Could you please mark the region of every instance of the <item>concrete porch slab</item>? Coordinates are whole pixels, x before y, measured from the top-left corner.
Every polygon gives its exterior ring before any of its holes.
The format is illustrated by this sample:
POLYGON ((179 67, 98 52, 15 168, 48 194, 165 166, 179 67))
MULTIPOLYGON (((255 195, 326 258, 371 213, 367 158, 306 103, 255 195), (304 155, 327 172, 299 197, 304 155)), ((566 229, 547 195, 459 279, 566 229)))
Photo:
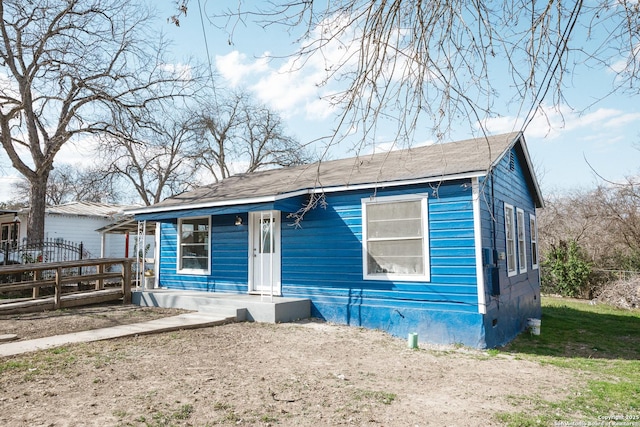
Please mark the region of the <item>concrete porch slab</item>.
POLYGON ((281 323, 310 318, 310 300, 293 298, 273 297, 245 294, 231 294, 161 289, 132 290, 132 303, 141 306, 151 306, 169 308, 178 308, 206 313, 216 313, 234 315, 239 321, 243 320, 267 323, 281 323))

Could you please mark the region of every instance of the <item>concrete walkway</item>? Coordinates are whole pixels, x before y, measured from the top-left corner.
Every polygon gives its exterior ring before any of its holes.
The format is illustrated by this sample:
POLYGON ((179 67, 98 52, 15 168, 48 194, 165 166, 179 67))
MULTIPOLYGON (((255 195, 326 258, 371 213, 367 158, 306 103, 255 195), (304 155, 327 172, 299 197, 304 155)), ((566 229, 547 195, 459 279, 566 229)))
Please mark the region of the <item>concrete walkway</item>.
POLYGON ((104 340, 121 337, 157 333, 185 329, 208 327, 236 321, 236 316, 217 315, 212 313, 193 312, 154 320, 150 321, 91 330, 30 340, 16 341, 0 344, 0 357, 4 357, 63 346, 69 344, 104 340))

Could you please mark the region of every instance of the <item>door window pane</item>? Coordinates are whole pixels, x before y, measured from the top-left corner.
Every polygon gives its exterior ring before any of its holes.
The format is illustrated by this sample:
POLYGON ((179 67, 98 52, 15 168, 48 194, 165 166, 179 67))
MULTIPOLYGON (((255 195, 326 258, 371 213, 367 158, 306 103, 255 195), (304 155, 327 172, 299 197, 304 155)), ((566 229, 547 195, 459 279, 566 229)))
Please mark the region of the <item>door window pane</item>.
POLYGON ((272 229, 273 231, 272 221, 269 217, 261 220, 260 241, 260 247, 259 249, 260 253, 272 253, 272 229))

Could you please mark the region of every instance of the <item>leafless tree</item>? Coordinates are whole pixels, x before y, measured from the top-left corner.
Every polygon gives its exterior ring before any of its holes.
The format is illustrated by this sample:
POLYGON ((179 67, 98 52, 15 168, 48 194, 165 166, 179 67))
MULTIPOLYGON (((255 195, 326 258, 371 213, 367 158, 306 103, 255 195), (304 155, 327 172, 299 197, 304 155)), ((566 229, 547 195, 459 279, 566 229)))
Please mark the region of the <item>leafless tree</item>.
POLYGON ((627 178, 625 183, 613 184, 609 183, 600 185, 594 192, 591 201, 600 211, 603 233, 597 236, 598 241, 604 234, 613 237, 608 241, 599 241, 604 253, 604 257, 608 262, 609 268, 632 270, 640 270, 640 183, 638 178, 627 178), (627 265, 619 265, 621 261, 627 265))
MULTIPOLYGON (((57 205, 74 201, 81 201, 105 203, 114 203, 118 202, 118 198, 111 181, 102 171, 94 167, 83 169, 80 165, 61 164, 51 171, 47 184, 46 199, 46 205, 57 205)), ((14 191, 17 195, 17 199, 24 200, 28 200, 31 189, 28 181, 24 179, 15 184, 14 191)))
MULTIPOLYGON (((553 0, 534 2, 526 0, 506 0, 501 2, 449 0, 395 0, 383 1, 337 0, 328 2, 285 0, 265 2, 245 2, 238 0, 226 11, 210 12, 212 20, 228 30, 231 44, 235 34, 251 22, 274 31, 285 30, 297 38, 296 50, 290 54, 301 68, 313 57, 325 62, 326 77, 319 85, 338 82, 344 86, 329 99, 344 109, 336 132, 359 130, 359 141, 373 141, 380 121, 397 125, 397 139, 410 145, 415 128, 425 123, 439 140, 446 137, 453 122, 467 119, 473 124, 481 124, 498 113, 496 104, 515 103, 526 128, 544 101, 552 105, 561 104, 568 77, 579 66, 606 68, 614 73, 611 90, 631 90, 636 94, 640 67, 640 8, 636 0, 597 0, 592 2, 553 0), (514 88, 509 100, 499 89, 514 88)), ((188 10, 189 0, 176 1, 175 23, 188 10)))
POLYGON ((143 116, 115 115, 112 121, 114 125, 103 137, 100 149, 104 159, 104 174, 121 183, 120 188, 133 187, 137 196, 148 206, 157 203, 163 198, 183 192, 198 184, 196 167, 195 136, 193 121, 185 112, 173 108, 169 111, 162 109, 156 109, 143 116))
POLYGON ((543 255, 553 248, 557 248, 561 243, 574 241, 584 250, 594 267, 602 269, 625 270, 640 270, 640 187, 636 179, 628 178, 626 183, 604 183, 591 190, 575 190, 563 195, 552 195, 545 200, 547 206, 538 213, 540 240, 540 250, 543 255))
POLYGON ((262 169, 297 165, 310 162, 311 158, 305 147, 292 138, 286 135, 282 121, 278 114, 264 106, 253 104, 246 94, 234 94, 216 104, 200 105, 196 121, 199 134, 199 149, 198 164, 209 172, 215 182, 237 173, 252 172, 262 169))
POLYGON ((132 0, 70 0, 62 2, 11 0, 0 1, 0 71, 3 81, 0 87, 0 140, 14 168, 26 178, 30 186, 30 214, 28 222, 29 239, 38 240, 44 236, 44 213, 48 180, 57 154, 63 145, 72 140, 81 141, 82 135, 102 132, 107 125, 108 111, 113 108, 133 110, 143 109, 150 100, 175 95, 184 88, 184 78, 162 58, 165 45, 162 36, 150 31, 151 15, 141 4, 132 0))

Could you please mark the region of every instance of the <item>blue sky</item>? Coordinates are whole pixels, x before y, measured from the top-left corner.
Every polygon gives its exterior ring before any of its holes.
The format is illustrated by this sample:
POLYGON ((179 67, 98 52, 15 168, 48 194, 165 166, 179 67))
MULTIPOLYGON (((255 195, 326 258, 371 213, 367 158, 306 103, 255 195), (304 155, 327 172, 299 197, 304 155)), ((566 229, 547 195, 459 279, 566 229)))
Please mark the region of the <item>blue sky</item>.
MULTIPOLYGON (((640 174, 640 106, 638 95, 617 95, 608 97, 594 105, 594 101, 608 92, 611 86, 612 73, 605 71, 578 69, 571 75, 571 88, 564 93, 570 105, 561 105, 559 111, 546 107, 546 117, 540 116, 533 120, 524 133, 543 193, 593 187, 600 181, 596 173, 611 181, 621 181, 627 176, 640 174)), ((296 50, 295 35, 289 34, 284 27, 272 26, 264 29, 250 24, 238 26, 231 46, 225 32, 217 29, 205 20, 204 24, 212 67, 217 76, 217 86, 245 90, 254 96, 256 100, 279 112, 284 119, 288 132, 302 142, 307 142, 328 134, 335 125, 335 111, 322 97, 329 88, 316 85, 324 75, 321 63, 310 62, 298 72, 288 72, 291 66, 286 58, 268 60, 267 57, 280 57, 296 50)), ((176 63, 184 63, 194 57, 203 63, 207 61, 204 37, 196 0, 191 0, 188 17, 181 17, 181 27, 176 27, 166 22, 166 17, 171 16, 173 2, 169 0, 156 0, 159 10, 158 32, 163 32, 174 41, 172 49, 176 63)), ((492 134, 519 130, 522 118, 508 108, 505 101, 505 107, 500 110, 502 117, 486 121, 487 128, 492 134)), ((0 202, 8 198, 8 184, 16 179, 17 175, 9 166, 6 155, 1 153, 0 161, 0 202)), ((69 145, 60 152, 57 162, 84 163, 89 153, 76 146, 69 145)), ((477 136, 477 127, 463 120, 450 136, 455 140, 477 136)), ((331 149, 330 158, 351 156, 349 143, 331 149)), ((432 142, 432 136, 425 132, 417 132, 415 144, 420 145, 432 142)), ((210 13, 215 3, 203 1, 202 4, 210 13)), ((388 141, 375 141, 382 145, 388 141)))
MULTIPOLYGON (((627 176, 638 176, 640 172, 640 95, 619 95, 606 97, 592 106, 594 102, 610 92, 613 74, 609 71, 576 68, 570 77, 571 87, 564 93, 569 105, 562 104, 558 109, 545 108, 546 116, 538 115, 525 130, 525 138, 544 193, 582 188, 592 188, 600 182, 598 175, 612 181, 621 181, 627 176)), ((228 45, 228 36, 205 21, 206 35, 213 67, 224 85, 248 90, 260 101, 279 111, 285 119, 289 130, 301 141, 305 142, 323 135, 335 125, 330 106, 319 98, 324 94, 316 85, 323 75, 314 62, 308 63, 300 72, 288 73, 287 59, 265 59, 269 56, 280 57, 295 50, 294 36, 288 34, 283 27, 272 26, 265 29, 247 23, 236 28, 232 45, 228 45)), ((181 27, 164 28, 168 35, 175 40, 175 50, 195 57, 206 58, 203 33, 198 12, 198 2, 191 0, 189 16, 182 18, 181 27)), ((523 119, 505 106, 501 117, 487 121, 487 127, 491 133, 509 132, 520 127, 523 119)), ((477 136, 477 128, 467 122, 461 122, 460 127, 452 133, 451 139, 456 140, 477 136)), ((334 148, 333 158, 351 155, 346 145, 334 148)), ((420 132, 416 144, 429 143, 432 137, 420 132)), ((201 2, 208 12, 214 7, 209 2, 201 2)))

